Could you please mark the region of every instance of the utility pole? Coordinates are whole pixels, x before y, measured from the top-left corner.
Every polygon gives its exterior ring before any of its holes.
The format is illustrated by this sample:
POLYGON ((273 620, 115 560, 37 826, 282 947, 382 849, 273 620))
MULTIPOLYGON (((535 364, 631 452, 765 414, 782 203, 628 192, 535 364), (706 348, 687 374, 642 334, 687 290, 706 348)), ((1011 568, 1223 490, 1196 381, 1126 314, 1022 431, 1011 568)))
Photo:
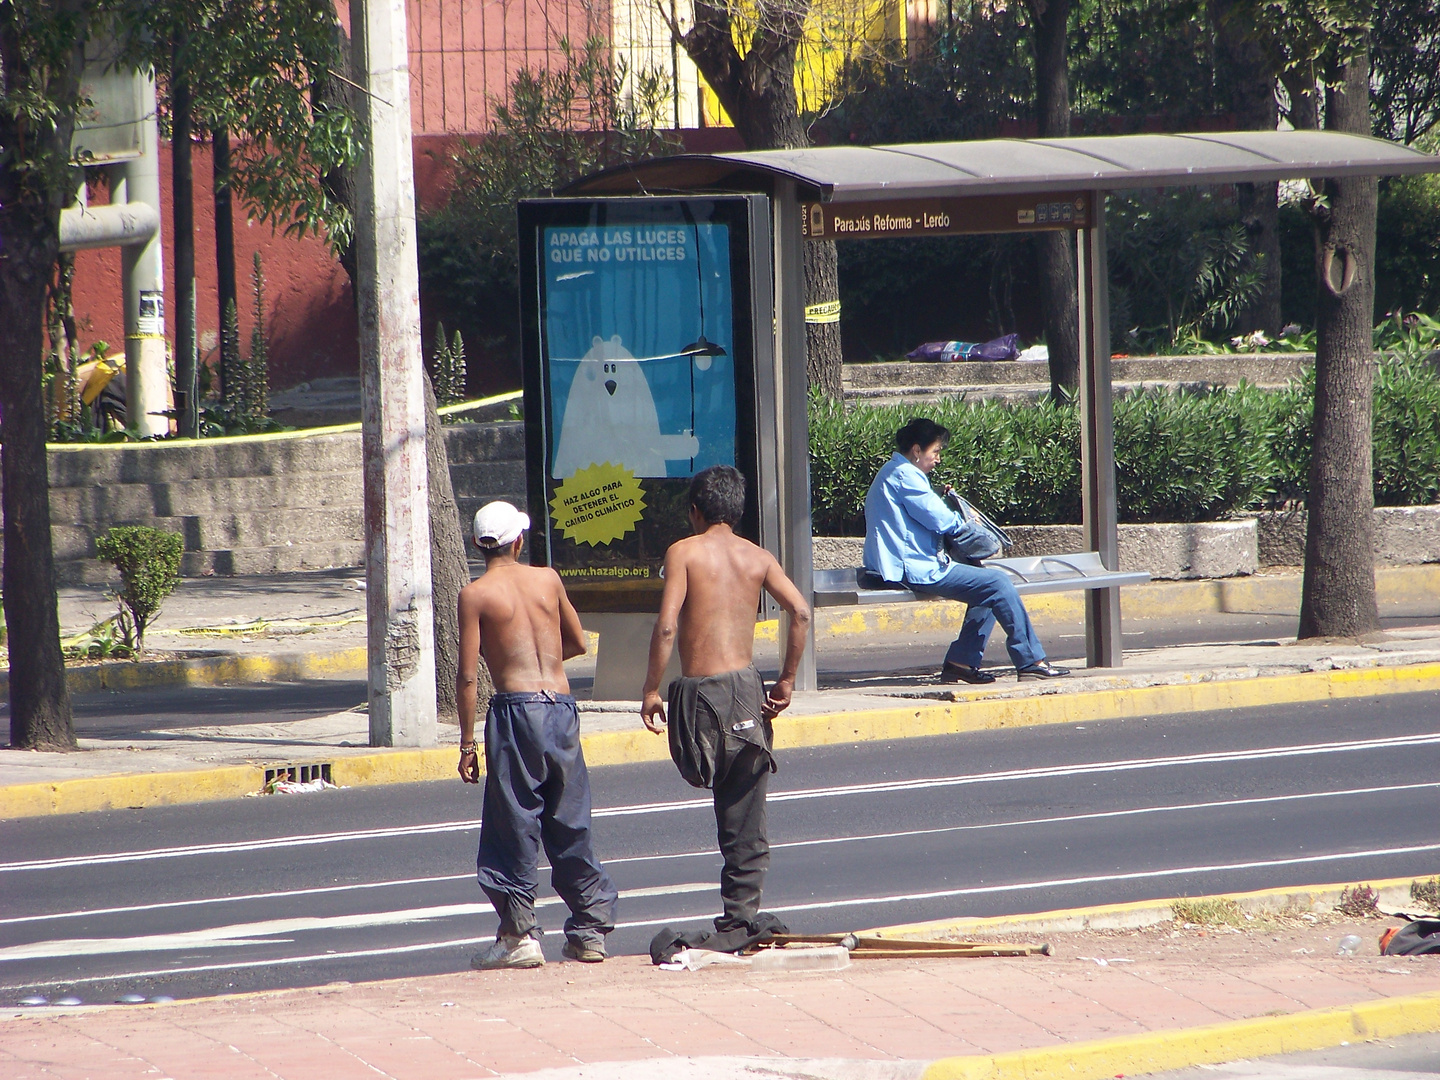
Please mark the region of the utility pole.
POLYGON ((351 30, 356 72, 365 88, 360 107, 365 126, 365 155, 355 170, 357 282, 362 403, 367 600, 370 745, 377 746, 434 746, 437 740, 435 670, 424 382, 422 362, 405 0, 350 0, 351 30))

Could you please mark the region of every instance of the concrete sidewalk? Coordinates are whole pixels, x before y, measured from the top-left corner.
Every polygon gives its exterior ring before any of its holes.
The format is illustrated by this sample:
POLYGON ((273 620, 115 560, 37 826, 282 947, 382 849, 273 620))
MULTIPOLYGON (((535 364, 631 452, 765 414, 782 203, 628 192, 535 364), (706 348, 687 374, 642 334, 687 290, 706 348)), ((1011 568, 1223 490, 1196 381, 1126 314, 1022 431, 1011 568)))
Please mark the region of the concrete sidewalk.
POLYGON ((554 962, 537 971, 459 974, 148 1005, 13 1009, 0 1013, 0 1073, 15 1080, 216 1076, 340 1080, 352 1077, 430 1080, 525 1075, 538 1080, 727 1080, 741 1078, 1093 1080, 1440 1029, 1440 958, 1377 956, 1376 937, 1392 920, 1334 915, 1337 887, 1244 898, 1245 928, 1189 923, 1161 904, 1146 912, 1071 912, 955 925, 953 934, 973 939, 1048 940, 1054 953, 1021 959, 859 959, 838 971, 762 973, 728 965, 674 973, 653 968, 646 957, 619 957, 599 966, 554 962), (1354 955, 1337 955, 1337 941, 1354 932, 1364 943, 1354 955), (1079 923, 1092 927, 1076 934, 1059 928, 1079 923))
MULTIPOLYGON (((1124 668, 1085 672, 1055 683, 1017 683, 1011 674, 986 687, 942 688, 925 674, 826 675, 826 690, 800 694, 775 726, 779 748, 944 734, 1025 725, 1065 723, 1440 689, 1439 625, 1387 632, 1370 642, 1295 643, 1293 638, 1127 650, 1124 668)), ((277 769, 320 765, 333 782, 348 786, 451 778, 458 730, 442 727, 437 749, 378 749, 368 746, 368 722, 362 705, 353 710, 280 723, 235 723, 144 731, 118 739, 81 739, 82 753, 60 754, 0 749, 0 818, 201 801, 258 793, 277 769)), ((151 636, 157 650, 180 643, 212 643, 211 655, 140 664, 114 663, 73 669, 71 690, 288 681, 339 676, 364 678, 364 583, 353 570, 268 577, 186 580, 168 602, 151 636)), ((1282 612, 1299 597, 1297 575, 1272 575, 1244 579, 1153 584, 1124 589, 1125 610, 1135 626, 1147 617, 1213 612, 1282 612)), ((965 607, 937 602, 821 610, 817 635, 822 649, 884 636, 919 640, 956 631, 965 607)), ((586 759, 594 766, 667 758, 666 741, 642 730, 637 702, 581 702, 586 759)), ((1378 572, 1383 604, 1417 613, 1440 601, 1440 565, 1378 572)), ((61 616, 68 635, 105 617, 111 610, 101 588, 76 586, 61 592, 61 616)), ((1035 596, 1030 606, 1037 622, 1080 617, 1078 594, 1035 596)), ((566 665, 573 677, 593 673, 593 652, 566 665)), ((760 651, 776 648, 775 624, 760 624, 760 651)))

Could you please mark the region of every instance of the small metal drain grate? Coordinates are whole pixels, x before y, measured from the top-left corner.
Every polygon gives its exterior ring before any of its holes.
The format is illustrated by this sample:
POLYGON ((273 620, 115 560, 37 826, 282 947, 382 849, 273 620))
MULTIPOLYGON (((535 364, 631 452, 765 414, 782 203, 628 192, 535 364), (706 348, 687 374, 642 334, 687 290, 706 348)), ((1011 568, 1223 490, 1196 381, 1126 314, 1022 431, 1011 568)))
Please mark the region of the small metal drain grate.
POLYGON ((273 782, 284 781, 306 783, 319 779, 332 784, 332 766, 329 762, 304 765, 288 765, 266 768, 264 784, 267 789, 273 782))

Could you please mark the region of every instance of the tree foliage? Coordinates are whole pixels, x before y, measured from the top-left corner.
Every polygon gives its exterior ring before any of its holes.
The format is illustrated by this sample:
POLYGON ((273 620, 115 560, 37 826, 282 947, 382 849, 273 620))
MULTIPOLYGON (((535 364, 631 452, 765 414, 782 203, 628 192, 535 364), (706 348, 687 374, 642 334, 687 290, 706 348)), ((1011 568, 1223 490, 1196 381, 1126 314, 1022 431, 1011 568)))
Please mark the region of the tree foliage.
POLYGON ((563 37, 557 44, 562 62, 548 69, 521 69, 512 80, 507 101, 494 101, 492 130, 482 139, 460 145, 449 158, 454 180, 449 198, 441 208, 421 214, 417 222, 421 280, 428 300, 437 300, 449 320, 459 324, 466 341, 513 354, 514 314, 518 307, 518 243, 515 204, 521 199, 548 195, 590 171, 678 151, 679 140, 660 131, 671 95, 667 77, 656 71, 635 72, 632 93, 623 92, 630 74, 624 64, 612 61, 605 40, 593 37, 577 49, 563 37))
POLYGON ((333 3, 317 0, 119 0, 129 62, 155 71, 164 90, 182 79, 189 87, 195 121, 208 132, 223 128, 241 136, 233 153, 231 185, 255 220, 269 223, 293 236, 322 235, 338 250, 348 245, 352 227, 349 208, 322 181, 324 177, 357 161, 361 150, 357 117, 336 97, 323 92, 342 63, 340 30, 333 3))
POLYGON ((1372 36, 1372 105, 1376 134, 1408 144, 1415 143, 1440 124, 1440 3, 1435 0, 1388 0, 1377 5, 1372 36))

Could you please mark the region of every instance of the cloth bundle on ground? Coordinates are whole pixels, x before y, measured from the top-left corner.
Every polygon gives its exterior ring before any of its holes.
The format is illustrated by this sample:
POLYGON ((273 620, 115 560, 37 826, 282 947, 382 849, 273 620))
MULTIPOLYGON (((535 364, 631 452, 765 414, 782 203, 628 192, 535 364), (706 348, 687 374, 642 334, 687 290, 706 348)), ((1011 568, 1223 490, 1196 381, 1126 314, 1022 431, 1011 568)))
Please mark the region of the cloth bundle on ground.
POLYGON ((1412 919, 1405 926, 1387 931, 1381 938, 1381 955, 1407 955, 1440 954, 1440 919, 1428 918, 1413 918, 1402 913, 1399 917, 1412 919))
POLYGON ((983 361, 1007 361, 1016 359, 1020 354, 1018 347, 1018 334, 1011 333, 983 343, 973 343, 958 341, 926 342, 907 354, 905 358, 922 362, 983 361))
POLYGON ((746 926, 722 932, 710 930, 682 931, 666 926, 652 938, 649 949, 653 964, 657 966, 667 962, 680 952, 691 948, 718 952, 737 953, 754 945, 766 943, 775 936, 789 933, 788 927, 772 913, 762 911, 746 926))

